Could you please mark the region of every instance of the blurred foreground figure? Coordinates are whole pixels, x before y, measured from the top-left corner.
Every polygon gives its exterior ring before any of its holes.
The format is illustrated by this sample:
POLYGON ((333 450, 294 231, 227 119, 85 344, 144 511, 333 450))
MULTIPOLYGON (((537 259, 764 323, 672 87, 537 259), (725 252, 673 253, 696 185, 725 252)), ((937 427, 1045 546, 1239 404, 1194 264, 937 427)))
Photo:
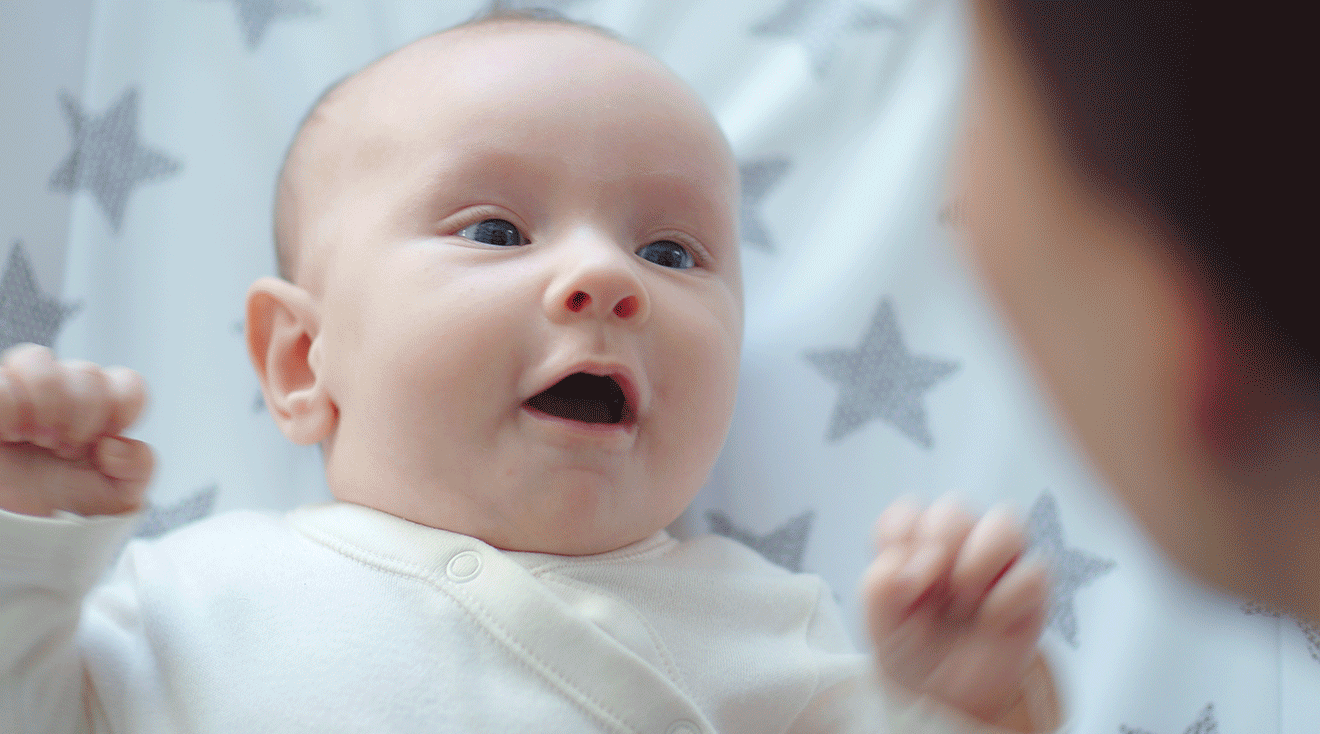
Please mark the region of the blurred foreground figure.
POLYGON ((970 254, 1066 420, 1112 486, 1164 551, 1193 576, 1223 589, 1320 622, 1320 334, 1311 297, 1313 273, 1301 264, 1316 238, 1304 225, 1303 176, 1314 170, 1315 139, 1303 75, 1315 64, 1302 60, 1302 24, 1272 15, 1257 21, 1226 5, 1185 2, 1147 4, 973 0, 976 64, 971 85, 959 184, 970 254))

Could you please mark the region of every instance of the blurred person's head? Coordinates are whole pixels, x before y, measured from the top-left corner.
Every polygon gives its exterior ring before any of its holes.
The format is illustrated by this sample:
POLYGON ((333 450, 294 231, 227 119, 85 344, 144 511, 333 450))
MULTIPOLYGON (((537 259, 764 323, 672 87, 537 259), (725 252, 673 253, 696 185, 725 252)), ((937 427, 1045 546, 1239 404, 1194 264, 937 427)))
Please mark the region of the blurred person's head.
POLYGON ((1320 607, 1320 332, 1305 255, 1315 238, 1305 226, 1314 141, 1300 34, 1304 24, 1209 3, 1030 2, 1023 0, 973 1, 976 52, 959 188, 972 258, 1014 328, 1065 419, 1111 485, 1166 553, 1192 575, 1226 590, 1318 619, 1320 607))

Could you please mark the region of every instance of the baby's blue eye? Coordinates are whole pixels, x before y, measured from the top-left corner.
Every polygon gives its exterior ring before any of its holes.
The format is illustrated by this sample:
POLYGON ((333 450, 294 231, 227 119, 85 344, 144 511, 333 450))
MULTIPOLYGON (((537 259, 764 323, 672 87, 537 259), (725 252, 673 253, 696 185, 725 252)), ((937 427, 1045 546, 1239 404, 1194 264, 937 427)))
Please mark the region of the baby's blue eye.
POLYGON ((662 240, 646 245, 636 253, 643 258, 668 268, 685 269, 693 267, 695 263, 694 259, 688 249, 673 241, 662 240))
POLYGON ((497 246, 517 246, 527 244, 527 239, 513 223, 500 219, 487 219, 464 228, 457 233, 458 235, 477 242, 497 246))

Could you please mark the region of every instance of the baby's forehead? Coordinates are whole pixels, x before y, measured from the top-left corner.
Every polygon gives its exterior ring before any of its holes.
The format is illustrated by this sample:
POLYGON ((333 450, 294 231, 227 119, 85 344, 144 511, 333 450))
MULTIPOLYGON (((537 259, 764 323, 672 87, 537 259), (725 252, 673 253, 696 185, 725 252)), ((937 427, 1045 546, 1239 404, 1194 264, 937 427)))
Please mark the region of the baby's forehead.
MULTIPOLYGON (((323 159, 339 176, 355 174, 401 157, 412 160, 427 149, 442 149, 461 144, 481 127, 471 121, 484 115, 499 117, 526 110, 528 104, 546 104, 545 86, 557 87, 569 76, 574 81, 553 103, 562 107, 596 95, 609 95, 606 105, 615 110, 674 104, 685 111, 674 115, 674 123, 725 146, 722 135, 701 101, 665 65, 634 46, 593 28, 554 21, 499 19, 463 26, 420 39, 370 64, 329 91, 304 124, 300 160, 323 159), (647 81, 621 92, 608 81, 610 74, 628 74, 628 69, 647 81), (462 132, 451 139, 435 133, 452 130, 462 132), (583 65, 596 65, 596 71, 583 72, 583 65)), ((583 112, 583 128, 592 125, 591 113, 583 112)))
MULTIPOLYGON (((641 51, 592 27, 560 22, 514 18, 481 21, 419 39, 378 60, 331 87, 314 106, 300 130, 286 165, 308 166, 320 162, 341 175, 367 168, 374 168, 391 155, 416 153, 400 143, 440 143, 432 137, 421 141, 412 136, 422 125, 447 118, 461 121, 453 101, 471 95, 476 87, 502 104, 519 105, 518 89, 528 76, 549 71, 559 74, 573 73, 573 68, 556 68, 549 61, 538 69, 519 64, 511 47, 519 43, 525 49, 528 36, 552 45, 558 51, 618 54, 621 61, 653 65, 657 78, 670 75, 667 69, 641 51)), ((331 171, 322 170, 317 178, 322 180, 331 171)))
MULTIPOLYGON (((321 225, 305 221, 336 209, 334 201, 349 190, 395 185, 400 170, 415 170, 424 159, 480 149, 489 144, 479 119, 484 115, 496 119, 526 113, 540 103, 582 112, 584 100, 612 109, 671 109, 675 126, 706 142, 702 152, 681 159, 704 164, 679 168, 720 168, 715 178, 738 178, 725 141, 700 99, 663 64, 637 48, 592 28, 547 21, 501 20, 460 27, 418 40, 378 60, 329 90, 309 116, 289 156, 280 195, 289 201, 302 200, 303 207, 284 207, 298 217, 285 217, 291 230, 321 225), (609 78, 637 73, 647 84, 612 85, 609 78), (570 77, 573 82, 558 96, 558 88, 570 77), (556 96, 541 93, 549 86, 557 89, 556 96)), ((551 150, 513 148, 514 158, 548 155, 551 150)), ((321 240, 324 233, 293 233, 288 241, 321 240)), ((580 115, 583 126, 595 124, 591 112, 580 115)), ((320 259, 325 253, 301 252, 300 258, 320 259)))
MULTIPOLYGON (((426 108, 427 113, 442 113, 445 109, 429 106, 450 87, 464 84, 474 72, 485 82, 502 78, 489 72, 503 66, 517 69, 509 48, 530 38, 553 44, 556 49, 588 49, 631 56, 636 60, 655 61, 642 51, 593 27, 555 21, 516 19, 488 20, 451 29, 419 39, 381 58, 344 80, 324 101, 328 111, 339 105, 350 111, 353 119, 369 119, 373 111, 393 111, 401 107, 426 108)), ((519 75, 515 73, 504 78, 507 82, 517 79, 519 75)), ((564 73, 571 73, 573 69, 559 69, 564 73)), ((527 74, 538 70, 526 67, 527 74)))

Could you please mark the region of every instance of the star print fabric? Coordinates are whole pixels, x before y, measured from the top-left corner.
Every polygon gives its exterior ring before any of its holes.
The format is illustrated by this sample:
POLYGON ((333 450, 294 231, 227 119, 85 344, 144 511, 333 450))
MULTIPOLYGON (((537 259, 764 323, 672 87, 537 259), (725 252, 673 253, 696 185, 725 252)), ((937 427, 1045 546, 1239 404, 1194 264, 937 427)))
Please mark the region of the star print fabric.
POLYGON ((114 230, 118 231, 122 224, 130 193, 135 185, 170 176, 178 171, 180 164, 162 153, 143 146, 138 139, 138 97, 136 89, 130 88, 123 92, 103 115, 87 114, 73 98, 61 94, 61 101, 70 127, 73 149, 51 178, 50 188, 69 194, 83 189, 91 192, 114 230))
POLYGON ((28 342, 51 346, 64 320, 77 310, 76 306, 64 304, 59 299, 50 297, 40 292, 26 251, 21 242, 16 242, 12 247, 0 278, 0 352, 19 343, 28 342))
POLYGON ((425 4, 406 0, 237 0, 0 2, 0 246, 0 348, 26 340, 51 345, 65 355, 138 368, 151 384, 151 406, 138 434, 163 458, 149 497, 153 508, 136 534, 151 537, 236 509, 286 509, 328 499, 318 448, 293 446, 273 427, 245 352, 241 295, 254 278, 274 272, 269 199, 282 154, 311 102, 332 82, 402 43, 497 8, 597 23, 661 58, 705 99, 728 136, 740 168, 745 316, 742 374, 733 426, 707 486, 672 530, 677 535, 719 534, 736 540, 783 568, 822 576, 837 598, 854 645, 866 648, 855 583, 871 556, 871 523, 899 495, 959 492, 975 510, 1012 502, 1027 526, 1033 553, 1049 559, 1056 577, 1046 637, 1060 674, 1075 680, 1075 732, 1315 734, 1320 722, 1320 632, 1294 619, 1255 612, 1194 586, 1166 565, 1077 452, 961 257, 957 197, 945 178, 967 57, 965 5, 955 0, 457 0, 425 4))

